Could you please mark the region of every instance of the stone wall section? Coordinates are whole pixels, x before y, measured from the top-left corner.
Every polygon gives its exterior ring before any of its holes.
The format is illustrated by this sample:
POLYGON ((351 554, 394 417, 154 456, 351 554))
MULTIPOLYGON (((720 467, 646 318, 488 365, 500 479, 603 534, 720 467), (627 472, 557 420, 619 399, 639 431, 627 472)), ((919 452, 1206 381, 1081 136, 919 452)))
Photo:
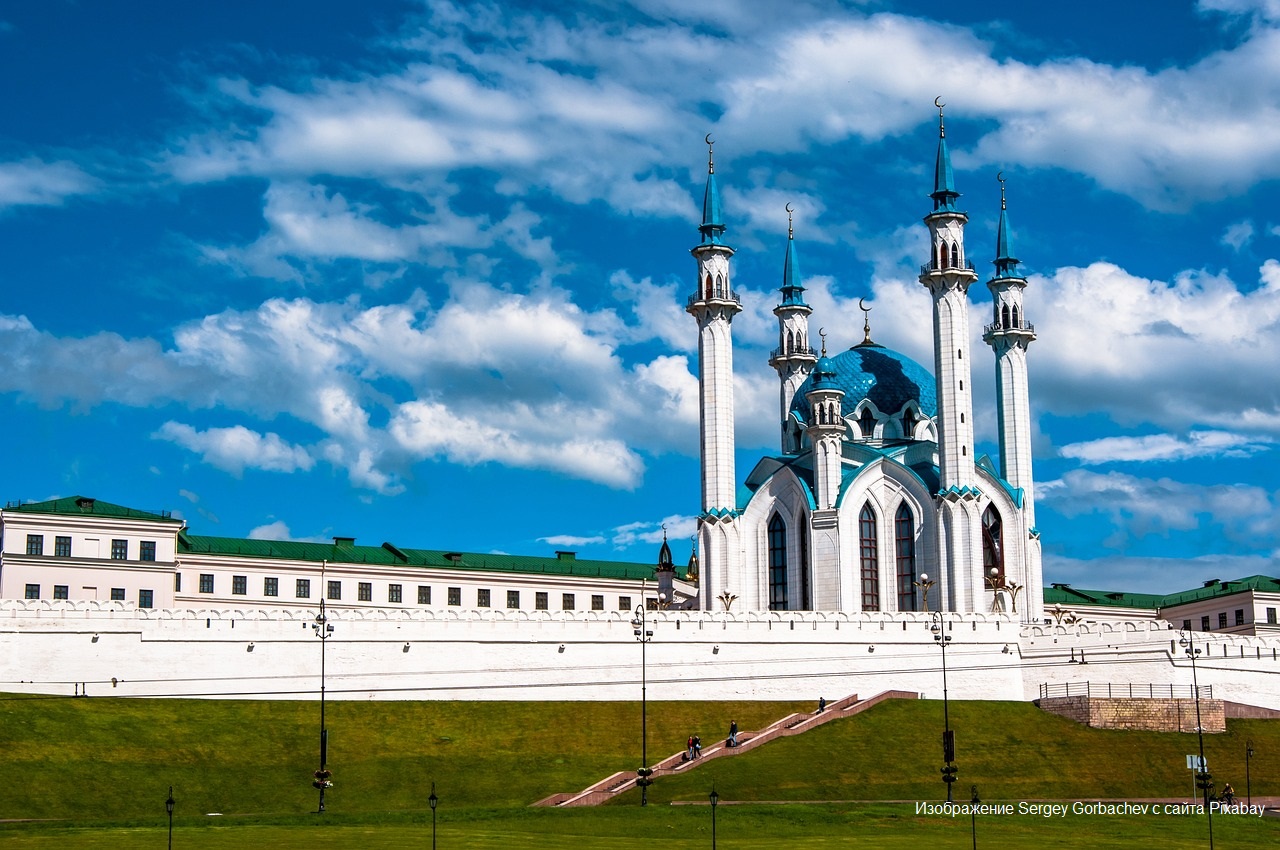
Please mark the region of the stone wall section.
MULTIPOLYGON (((1079 696, 1040 699, 1035 701, 1041 709, 1094 728, 1107 729, 1195 733, 1197 724, 1196 700, 1191 699, 1147 698, 1104 698, 1079 696)), ((1224 701, 1219 699, 1201 699, 1199 707, 1201 722, 1206 733, 1220 733, 1226 730, 1224 701)))

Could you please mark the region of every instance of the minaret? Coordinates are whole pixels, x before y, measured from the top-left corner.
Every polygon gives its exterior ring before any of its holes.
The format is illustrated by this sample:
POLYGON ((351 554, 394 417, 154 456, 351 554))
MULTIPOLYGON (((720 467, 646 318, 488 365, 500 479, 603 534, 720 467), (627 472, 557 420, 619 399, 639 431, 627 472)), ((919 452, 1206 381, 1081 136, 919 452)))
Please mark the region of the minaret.
POLYGON ((698 321, 699 337, 700 440, 702 507, 698 528, 705 569, 699 589, 703 610, 714 610, 718 593, 742 594, 748 592, 741 574, 741 552, 738 540, 736 493, 732 347, 731 320, 741 309, 740 301, 731 288, 730 259, 735 251, 723 242, 725 227, 714 169, 712 142, 708 134, 708 174, 704 198, 701 243, 690 250, 697 262, 696 292, 689 298, 686 310, 698 321))
POLYGON ((981 603, 983 592, 981 530, 976 501, 978 496, 973 437, 967 289, 978 277, 965 253, 964 227, 969 218, 954 205, 957 197, 945 133, 941 99, 934 100, 939 110, 939 141, 936 160, 932 212, 923 219, 930 231, 931 258, 921 269, 920 282, 932 295, 936 383, 938 407, 937 423, 940 476, 938 497, 939 523, 940 594, 944 610, 975 611, 981 603))
POLYGON ((1028 281, 1015 269, 1020 261, 1013 256, 1010 240, 1003 174, 997 176, 1001 186, 1001 210, 998 228, 994 277, 987 284, 993 296, 993 322, 984 329, 983 339, 993 348, 996 359, 996 380, 1001 474, 1006 481, 1023 491, 1023 512, 1028 528, 1035 526, 1032 486, 1031 422, 1026 355, 1028 346, 1035 338, 1034 327, 1024 320, 1023 295, 1028 281))
POLYGON ((840 408, 844 392, 834 380, 836 375, 834 364, 826 355, 825 337, 821 357, 817 360, 814 372, 814 380, 806 397, 810 404, 810 419, 807 430, 813 453, 813 467, 815 510, 821 511, 833 509, 840 491, 842 446, 846 425, 840 408))
POLYGON ((809 346, 808 331, 808 317, 813 311, 804 301, 795 248, 791 205, 786 206, 788 217, 788 238, 781 291, 782 301, 773 311, 779 321, 779 345, 768 361, 778 372, 781 381, 780 392, 781 451, 792 455, 800 450, 799 439, 788 439, 786 424, 792 401, 798 389, 812 371, 817 356, 809 346))
POLYGON ((659 607, 668 609, 674 600, 674 582, 675 570, 672 553, 667 540, 666 527, 663 524, 663 542, 661 547, 655 572, 658 584, 658 591, 659 607))

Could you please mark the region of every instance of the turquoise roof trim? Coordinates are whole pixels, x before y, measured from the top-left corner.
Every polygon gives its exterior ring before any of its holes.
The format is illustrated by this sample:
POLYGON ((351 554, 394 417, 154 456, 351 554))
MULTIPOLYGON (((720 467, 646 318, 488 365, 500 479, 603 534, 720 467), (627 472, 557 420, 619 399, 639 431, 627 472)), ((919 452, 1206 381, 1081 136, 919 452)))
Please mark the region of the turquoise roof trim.
POLYGON ((721 244, 725 228, 722 205, 714 170, 709 170, 704 194, 703 211, 703 221, 699 228, 702 234, 702 244, 721 244))
POLYGON ((995 265, 997 277, 1021 277, 1017 274, 1016 267, 1020 262, 1012 253, 1009 231, 1007 211, 1003 198, 998 228, 995 265))
POLYGON ((944 133, 940 127, 939 142, 935 165, 935 172, 934 191, 930 194, 934 201, 934 212, 958 212, 954 202, 960 195, 955 189, 954 177, 949 152, 944 133))
POLYGON ((976 467, 987 472, 995 479, 1009 496, 1017 508, 1022 509, 1025 496, 1024 488, 1015 488, 998 474, 989 455, 984 454, 976 461, 976 467))
POLYGON ((836 387, 844 391, 843 407, 845 414, 853 411, 863 399, 870 400, 883 415, 896 415, 910 402, 914 401, 921 417, 930 418, 937 416, 936 381, 928 370, 906 356, 877 344, 862 343, 833 357, 820 359, 814 371, 800 387, 792 401, 790 412, 802 425, 810 423, 811 407, 806 395, 811 389, 836 387), (829 372, 830 378, 822 378, 829 372))
POLYGON ((781 306, 790 306, 807 307, 802 295, 804 291, 801 281, 793 236, 789 234, 784 262, 783 283, 781 288, 782 298, 781 306))

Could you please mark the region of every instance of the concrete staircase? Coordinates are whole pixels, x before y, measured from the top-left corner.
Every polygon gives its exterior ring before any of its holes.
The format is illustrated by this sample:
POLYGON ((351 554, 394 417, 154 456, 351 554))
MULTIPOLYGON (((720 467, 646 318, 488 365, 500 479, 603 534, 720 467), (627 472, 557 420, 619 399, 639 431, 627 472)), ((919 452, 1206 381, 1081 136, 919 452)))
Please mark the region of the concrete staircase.
MULTIPOLYGON (((725 738, 705 745, 701 757, 688 761, 683 760, 683 750, 665 758, 651 766, 655 780, 663 776, 684 773, 695 769, 709 760, 740 755, 779 738, 801 734, 831 721, 855 715, 889 699, 919 699, 919 693, 891 689, 864 700, 852 695, 827 704, 825 711, 808 714, 791 714, 756 732, 739 732, 737 748, 727 747, 725 738)), ((634 771, 620 771, 579 792, 555 794, 537 802, 535 806, 589 806, 598 805, 635 786, 637 776, 634 771)))

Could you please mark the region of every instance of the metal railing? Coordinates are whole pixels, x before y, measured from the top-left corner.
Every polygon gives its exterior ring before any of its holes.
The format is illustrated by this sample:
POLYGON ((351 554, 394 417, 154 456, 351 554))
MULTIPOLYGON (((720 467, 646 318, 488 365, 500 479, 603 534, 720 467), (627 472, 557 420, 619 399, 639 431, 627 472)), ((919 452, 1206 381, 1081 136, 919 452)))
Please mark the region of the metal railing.
POLYGON ((817 358, 817 354, 812 348, 806 347, 793 347, 787 348, 777 348, 772 351, 769 360, 775 360, 794 356, 798 357, 817 358))
MULTIPOLYGON (((1073 682, 1056 684, 1042 683, 1040 689, 1040 699, 1061 697, 1082 696, 1096 698, 1178 699, 1192 699, 1196 697, 1195 688, 1191 685, 1124 683, 1073 682)), ((1206 699, 1212 699, 1212 685, 1199 687, 1199 697, 1206 699)))
POLYGON ((1022 323, 1018 325, 1004 325, 1000 323, 992 323, 984 327, 983 336, 990 335, 1003 331, 1019 331, 1034 334, 1034 325, 1030 323, 1022 323))
POLYGON ((702 291, 689 297, 687 301, 687 307, 691 307, 697 303, 708 302, 729 302, 741 304, 741 300, 736 292, 725 287, 714 287, 710 292, 702 291))
POLYGON ((925 275, 937 271, 962 270, 975 271, 974 263, 968 260, 961 262, 950 261, 945 265, 936 262, 932 262, 925 264, 920 267, 920 274, 925 275))

